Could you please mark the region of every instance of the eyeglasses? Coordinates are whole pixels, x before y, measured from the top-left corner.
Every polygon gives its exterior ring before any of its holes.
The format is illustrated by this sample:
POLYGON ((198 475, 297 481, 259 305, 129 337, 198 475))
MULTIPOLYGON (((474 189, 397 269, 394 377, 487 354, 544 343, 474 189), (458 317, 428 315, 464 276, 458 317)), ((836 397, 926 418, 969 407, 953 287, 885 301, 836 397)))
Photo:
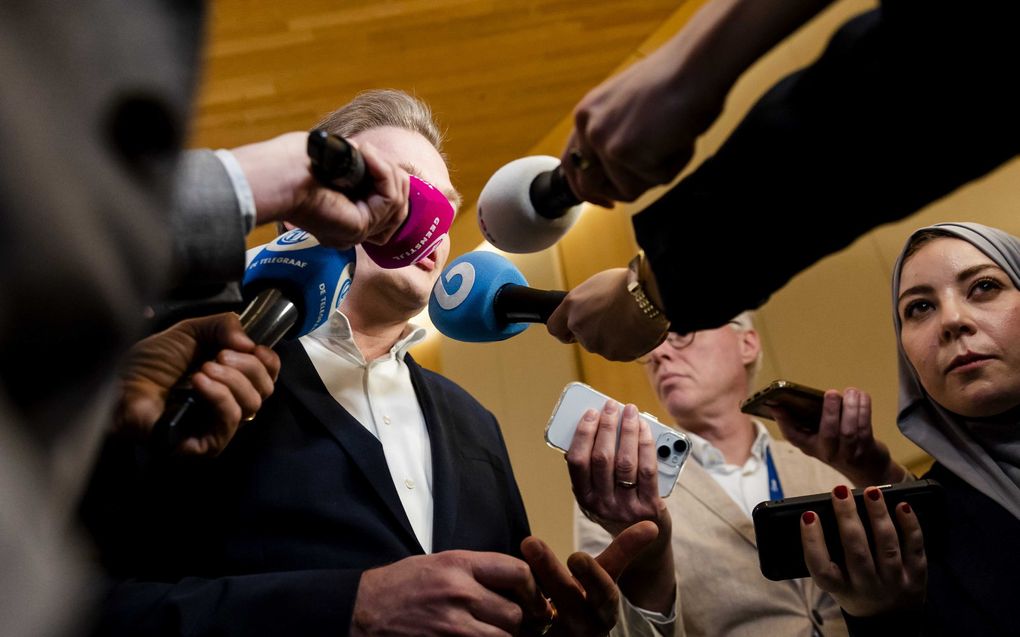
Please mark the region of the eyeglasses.
MULTIPOLYGON (((664 343, 669 345, 675 350, 680 350, 689 346, 693 341, 697 332, 691 332, 683 334, 673 332, 669 332, 664 343)), ((643 365, 652 362, 651 351, 649 353, 637 359, 637 362, 643 365)))
MULTIPOLYGON (((668 333, 664 343, 668 344, 676 351, 681 350, 691 345, 697 333, 695 330, 684 334, 673 332, 668 333)), ((654 350, 637 359, 635 361, 643 365, 652 362, 652 353, 654 350)), ((739 320, 729 320, 728 325, 736 325, 739 331, 745 331, 749 328, 743 327, 739 320)))

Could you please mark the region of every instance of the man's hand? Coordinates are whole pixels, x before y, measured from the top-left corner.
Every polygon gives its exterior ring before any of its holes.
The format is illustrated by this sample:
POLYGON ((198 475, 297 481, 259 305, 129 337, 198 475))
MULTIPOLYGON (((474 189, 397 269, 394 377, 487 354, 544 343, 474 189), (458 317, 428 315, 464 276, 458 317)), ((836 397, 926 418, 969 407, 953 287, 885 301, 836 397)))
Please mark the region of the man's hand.
POLYGON ((575 128, 561 158, 565 173, 573 191, 583 200, 610 207, 613 201, 632 201, 652 186, 668 183, 686 166, 693 154, 695 141, 715 121, 734 82, 762 55, 825 7, 832 0, 789 0, 779 3, 765 3, 752 0, 711 0, 665 45, 590 91, 574 109, 575 128))
POLYGON ((633 559, 659 534, 653 522, 642 522, 621 532, 599 556, 593 557, 580 551, 569 556, 566 567, 558 561, 550 548, 541 540, 535 537, 525 539, 521 547, 525 559, 530 565, 543 591, 549 596, 557 611, 556 618, 547 634, 551 636, 592 637, 607 635, 617 622, 618 616, 619 591, 615 583, 633 559))
POLYGON ((634 405, 621 406, 614 401, 608 401, 600 414, 590 409, 583 415, 566 456, 574 495, 582 511, 615 537, 635 523, 647 520, 656 523, 658 535, 632 564, 620 581, 620 588, 629 601, 638 607, 668 614, 673 605, 675 594, 674 560, 672 550, 671 516, 665 502, 658 494, 658 464, 654 441, 647 424, 641 420, 634 405))
POLYGON ((310 158, 306 155, 307 133, 293 132, 265 141, 232 149, 247 178, 255 200, 257 222, 286 221, 311 233, 324 245, 345 249, 364 242, 384 244, 399 227, 408 214, 409 178, 404 170, 383 160, 369 144, 356 145, 373 180, 373 190, 364 200, 352 201, 342 194, 319 184, 312 175, 310 158))
POLYGON ((695 85, 685 86, 679 75, 679 60, 669 59, 672 54, 667 46, 605 81, 586 95, 574 109, 575 128, 568 142, 561 161, 572 190, 583 200, 610 208, 614 201, 633 201, 650 188, 670 182, 691 159, 696 139, 711 123, 722 109, 722 95, 711 95, 695 85))
POLYGON ((409 557, 389 565, 363 572, 359 586, 350 631, 352 637, 375 635, 410 636, 455 635, 491 637, 517 635, 524 623, 535 623, 548 616, 548 608, 526 563, 505 554, 467 551, 448 551, 430 555, 409 557))
POLYGON ((661 323, 644 315, 627 287, 628 270, 624 267, 599 272, 570 291, 547 321, 547 328, 550 334, 564 343, 577 342, 586 350, 601 355, 610 360, 623 361, 633 360, 653 349, 664 337, 664 329, 661 323))
POLYGON ((905 469, 893 461, 886 445, 874 438, 871 417, 871 399, 869 394, 851 387, 845 389, 842 395, 833 388, 825 392, 821 417, 818 423, 801 422, 794 415, 778 406, 770 407, 784 437, 806 454, 819 459, 844 474, 858 486, 890 484, 902 481, 908 475, 905 469))
POLYGON ((169 391, 185 373, 197 363, 202 362, 191 378, 192 386, 208 404, 215 419, 201 435, 184 439, 179 452, 196 455, 215 455, 223 450, 243 421, 253 416, 272 392, 280 367, 279 356, 269 348, 257 345, 244 333, 237 314, 225 313, 208 317, 185 320, 164 331, 141 340, 129 350, 126 367, 121 375, 121 396, 115 427, 117 431, 142 437, 147 436, 165 408, 169 391))

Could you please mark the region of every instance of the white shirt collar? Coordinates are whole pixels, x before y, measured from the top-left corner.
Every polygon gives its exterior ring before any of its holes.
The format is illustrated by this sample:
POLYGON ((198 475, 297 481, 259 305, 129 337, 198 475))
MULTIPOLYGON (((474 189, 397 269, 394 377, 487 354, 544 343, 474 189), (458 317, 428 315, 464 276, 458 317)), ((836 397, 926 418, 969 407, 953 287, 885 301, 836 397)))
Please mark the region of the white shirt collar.
MULTIPOLYGON (((726 465, 725 457, 721 451, 705 439, 691 432, 686 431, 692 443, 691 454, 700 465, 707 469, 726 465)), ((756 436, 751 446, 751 456, 748 461, 763 462, 765 453, 770 441, 770 437, 768 431, 760 421, 751 419, 756 431, 756 436)))
MULTIPOLYGON (((307 335, 320 343, 329 350, 355 363, 363 366, 368 364, 353 338, 353 331, 348 318, 340 309, 336 309, 325 323, 307 335)), ((382 357, 382 359, 395 358, 403 362, 408 350, 426 337, 427 333, 426 329, 409 322, 405 327, 400 337, 390 349, 391 357, 382 357)))

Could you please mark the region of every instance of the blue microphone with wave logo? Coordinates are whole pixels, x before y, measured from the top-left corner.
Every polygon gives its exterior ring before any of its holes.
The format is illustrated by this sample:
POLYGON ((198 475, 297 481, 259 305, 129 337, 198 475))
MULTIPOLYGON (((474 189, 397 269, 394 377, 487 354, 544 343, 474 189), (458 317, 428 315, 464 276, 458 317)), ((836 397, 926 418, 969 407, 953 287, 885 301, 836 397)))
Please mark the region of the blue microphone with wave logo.
MULTIPOLYGON (((355 260, 355 250, 339 250, 321 246, 313 236, 297 228, 279 236, 260 251, 247 266, 242 283, 243 297, 250 302, 239 318, 243 328, 256 344, 272 347, 284 338, 293 339, 313 331, 327 320, 333 309, 337 308, 350 287, 355 260)), ((154 426, 151 438, 153 447, 160 453, 167 453, 178 447, 197 425, 189 422, 187 415, 193 406, 201 400, 191 387, 189 374, 170 391, 164 412, 154 426)))
POLYGON ((429 317, 441 333, 456 340, 468 342, 489 342, 507 339, 525 330, 530 323, 544 323, 565 297, 566 292, 541 290, 528 287, 526 279, 508 259, 494 252, 478 251, 465 254, 451 262, 444 270, 435 285, 429 303, 429 317))

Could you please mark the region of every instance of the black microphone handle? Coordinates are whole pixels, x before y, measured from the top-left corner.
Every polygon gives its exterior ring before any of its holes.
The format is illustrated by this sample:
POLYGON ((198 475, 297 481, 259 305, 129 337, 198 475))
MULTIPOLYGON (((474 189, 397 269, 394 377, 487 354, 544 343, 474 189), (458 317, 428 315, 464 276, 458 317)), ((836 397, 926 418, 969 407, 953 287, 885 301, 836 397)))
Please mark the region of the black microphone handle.
MULTIPOLYGON (((321 185, 339 191, 352 200, 364 199, 374 190, 373 178, 366 168, 362 154, 345 139, 321 129, 315 129, 308 134, 307 152, 312 164, 312 174, 321 185)), ((395 232, 394 237, 409 221, 412 214, 412 204, 408 201, 408 214, 395 232)))
MULTIPOLYGON (((291 330, 298 320, 298 310, 295 304, 285 297, 279 289, 267 288, 257 294, 241 315, 241 324, 246 333, 257 344, 273 347, 291 330)), ((150 446, 156 454, 166 455, 174 451, 187 436, 198 431, 197 426, 189 423, 188 414, 193 413, 192 408, 202 400, 191 384, 191 374, 187 373, 169 391, 164 411, 150 432, 150 446)))
POLYGON ((497 291, 493 301, 493 309, 498 319, 507 323, 527 322, 532 323, 546 323, 550 315, 560 304, 566 295, 566 291, 548 290, 541 290, 514 284, 506 284, 497 291))
POLYGON ((564 174, 561 165, 556 168, 542 173, 533 179, 529 189, 529 196, 533 206, 538 215, 550 220, 554 220, 563 217, 569 209, 581 203, 580 199, 574 194, 564 174))
POLYGON ((339 136, 330 134, 321 128, 309 132, 307 144, 307 153, 311 161, 313 176, 324 186, 337 190, 354 199, 367 194, 372 190, 373 180, 366 168, 363 157, 357 149, 346 140, 339 136))

